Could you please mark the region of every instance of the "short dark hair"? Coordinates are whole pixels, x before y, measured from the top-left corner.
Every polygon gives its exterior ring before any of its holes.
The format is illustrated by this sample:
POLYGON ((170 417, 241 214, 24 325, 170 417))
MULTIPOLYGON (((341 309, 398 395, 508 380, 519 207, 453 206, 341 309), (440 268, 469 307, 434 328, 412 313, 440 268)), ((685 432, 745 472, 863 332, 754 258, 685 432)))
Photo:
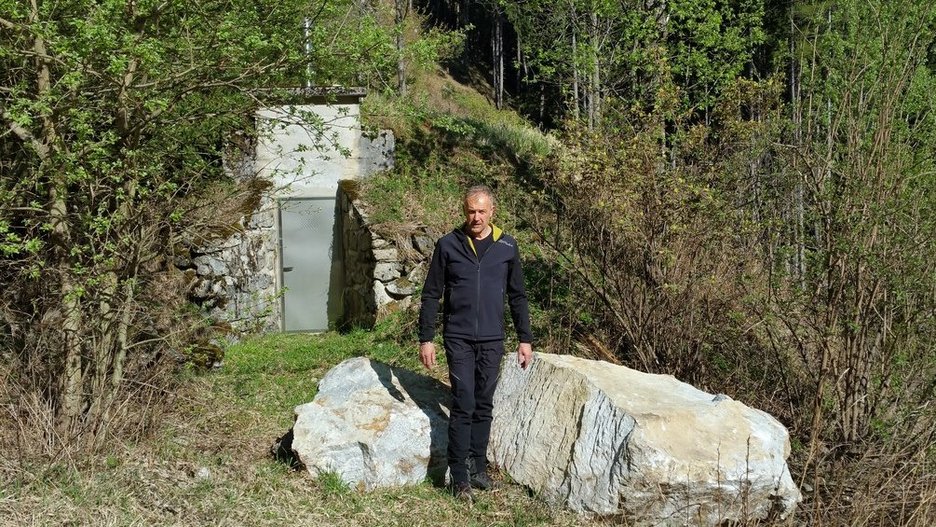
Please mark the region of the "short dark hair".
POLYGON ((478 194, 484 194, 490 201, 492 206, 494 206, 496 201, 494 193, 492 189, 486 185, 481 184, 472 186, 465 191, 462 202, 466 204, 469 198, 478 194))

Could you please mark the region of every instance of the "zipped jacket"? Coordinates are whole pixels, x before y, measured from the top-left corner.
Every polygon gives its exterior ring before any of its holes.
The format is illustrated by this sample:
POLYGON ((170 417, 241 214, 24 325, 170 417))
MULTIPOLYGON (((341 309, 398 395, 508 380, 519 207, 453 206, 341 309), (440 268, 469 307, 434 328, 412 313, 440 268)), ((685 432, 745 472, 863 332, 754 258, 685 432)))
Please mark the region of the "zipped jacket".
POLYGON ((503 340, 505 336, 504 319, 505 296, 509 305, 514 326, 521 343, 532 343, 528 306, 518 248, 516 240, 492 224, 493 244, 479 257, 469 236, 459 227, 437 240, 422 293, 419 323, 419 342, 433 341, 440 298, 443 299, 443 336, 476 341, 503 340))

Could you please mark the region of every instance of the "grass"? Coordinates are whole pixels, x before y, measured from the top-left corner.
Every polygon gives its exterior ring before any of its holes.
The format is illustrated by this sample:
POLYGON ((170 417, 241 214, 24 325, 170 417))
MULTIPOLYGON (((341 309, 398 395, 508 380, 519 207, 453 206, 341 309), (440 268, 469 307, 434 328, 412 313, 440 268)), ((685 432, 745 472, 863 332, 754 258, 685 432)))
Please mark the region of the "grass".
MULTIPOLYGON (((352 489, 332 473, 314 480, 306 471, 295 471, 270 457, 270 445, 291 426, 294 406, 313 399, 318 382, 329 369, 346 358, 363 355, 414 370, 417 366, 415 349, 404 349, 384 338, 379 329, 373 332, 358 331, 345 335, 329 333, 319 335, 283 334, 257 338, 229 347, 222 368, 187 378, 165 417, 148 440, 137 444, 114 444, 106 456, 51 465, 28 461, 27 457, 5 452, 0 468, 0 525, 199 525, 418 526, 440 525, 477 526, 548 526, 603 525, 568 512, 554 510, 530 496, 524 488, 508 484, 494 493, 483 495, 472 507, 456 502, 443 490, 428 483, 367 493, 352 489)), ((444 366, 439 366, 432 375, 443 376, 444 366)))
POLYGON ((518 166, 537 165, 557 147, 558 141, 532 126, 513 110, 497 110, 484 96, 454 80, 444 72, 424 72, 413 80, 410 97, 404 99, 373 93, 363 101, 361 111, 367 125, 375 129, 392 129, 396 138, 395 170, 375 175, 364 182, 362 193, 374 223, 417 221, 444 233, 459 221, 461 192, 469 185, 483 182, 498 188, 498 183, 515 179, 518 166))

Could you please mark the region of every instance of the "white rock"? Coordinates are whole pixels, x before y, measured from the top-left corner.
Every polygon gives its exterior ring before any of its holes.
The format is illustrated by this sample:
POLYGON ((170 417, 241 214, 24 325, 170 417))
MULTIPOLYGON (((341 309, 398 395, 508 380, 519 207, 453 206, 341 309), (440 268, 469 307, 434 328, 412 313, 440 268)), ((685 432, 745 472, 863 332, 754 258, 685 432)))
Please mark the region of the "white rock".
POLYGON ((297 406, 292 449, 314 477, 327 472, 338 474, 347 484, 369 489, 422 483, 427 476, 441 484, 446 467, 448 391, 440 382, 428 377, 360 357, 346 360, 328 372, 319 384, 319 391, 312 402, 297 406))
POLYGON ((381 262, 397 262, 399 259, 399 254, 398 250, 394 246, 389 248, 376 249, 376 247, 373 251, 373 257, 376 261, 381 262))
POLYGON ((373 281, 373 296, 376 308, 380 308, 393 302, 394 300, 389 294, 385 285, 379 281, 373 281))
POLYGON ((632 525, 717 525, 726 520, 747 520, 766 517, 772 510, 783 516, 791 512, 801 497, 792 480, 786 461, 790 450, 787 430, 770 415, 727 398, 718 398, 668 376, 646 374, 620 366, 566 356, 537 354, 533 366, 523 371, 511 361, 506 361, 496 394, 489 457, 514 479, 555 505, 563 505, 577 511, 604 514, 620 514, 632 525))

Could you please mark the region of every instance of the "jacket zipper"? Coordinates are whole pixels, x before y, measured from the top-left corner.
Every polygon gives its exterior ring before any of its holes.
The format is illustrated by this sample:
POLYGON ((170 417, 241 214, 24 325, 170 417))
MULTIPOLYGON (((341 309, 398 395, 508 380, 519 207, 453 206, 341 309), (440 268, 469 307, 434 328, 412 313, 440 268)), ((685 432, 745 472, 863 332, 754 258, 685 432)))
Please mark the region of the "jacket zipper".
POLYGON ((476 301, 475 327, 474 336, 476 342, 479 338, 480 315, 482 307, 481 304, 481 286, 480 282, 481 274, 481 260, 483 255, 479 254, 474 249, 477 264, 476 267, 476 301))
POLYGON ((480 257, 477 264, 476 291, 476 308, 477 310, 475 318, 475 340, 477 341, 479 338, 479 324, 481 308, 481 288, 480 284, 481 268, 480 257))

